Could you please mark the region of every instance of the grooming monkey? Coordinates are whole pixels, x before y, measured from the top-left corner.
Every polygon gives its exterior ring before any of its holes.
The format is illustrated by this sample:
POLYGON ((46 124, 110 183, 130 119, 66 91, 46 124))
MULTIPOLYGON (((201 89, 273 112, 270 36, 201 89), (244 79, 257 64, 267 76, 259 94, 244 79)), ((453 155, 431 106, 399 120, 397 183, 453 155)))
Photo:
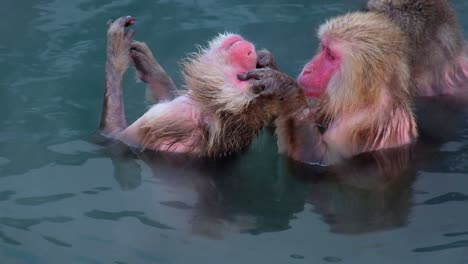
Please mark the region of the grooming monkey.
POLYGON ((461 27, 455 12, 451 6, 448 0, 370 0, 367 5, 368 11, 385 15, 403 31, 409 45, 408 56, 411 77, 415 82, 415 94, 427 96, 455 94, 467 90, 468 74, 468 52, 461 27))
POLYGON ((306 65, 298 78, 298 82, 285 74, 273 69, 256 69, 238 77, 242 80, 251 80, 252 90, 259 91, 259 97, 274 95, 283 99, 284 114, 280 111, 276 121, 279 150, 296 160, 308 163, 331 164, 361 153, 402 146, 414 142, 418 135, 417 129, 410 102, 410 69, 408 56, 409 46, 404 32, 394 25, 388 16, 373 12, 362 13, 358 12, 334 18, 319 28, 320 49, 317 55, 306 65), (322 134, 317 127, 317 123, 322 124, 327 129, 322 134), (290 107, 296 109, 295 114, 291 115, 290 107), (297 100, 298 96, 307 100, 297 100), (314 102, 309 104, 303 101, 314 102))
MULTIPOLYGON (((318 54, 304 68, 298 80, 306 95, 316 106, 297 105, 298 109, 307 109, 312 111, 307 120, 302 117, 278 118, 277 123, 280 151, 286 153, 296 160, 312 163, 329 164, 360 153, 401 146, 413 142, 418 136, 417 130, 410 103, 411 97, 416 94, 426 96, 456 94, 463 91, 467 84, 468 69, 467 48, 455 13, 447 0, 370 0, 367 5, 368 12, 350 14, 333 19, 320 28, 319 33, 321 48, 318 54), (326 129, 322 135, 318 130, 315 123, 323 125, 326 129)), ((241 80, 254 79, 253 87, 266 87, 265 92, 282 94, 294 80, 282 81, 288 77, 276 71, 263 69, 254 71, 242 76, 241 80)))
POLYGON ((270 119, 275 110, 274 103, 264 107, 267 100, 261 99, 249 89, 249 82, 237 80, 237 75, 256 68, 257 62, 274 68, 274 62, 263 56, 269 52, 261 51, 258 57, 254 45, 235 34, 222 34, 212 40, 207 47, 189 57, 183 64, 183 75, 187 89, 178 97, 170 101, 165 101, 156 104, 130 126, 126 125, 122 92, 122 78, 132 59, 140 78, 150 85, 153 95, 160 99, 167 100, 175 86, 173 82, 154 58, 150 50, 144 43, 132 41, 133 29, 125 32, 124 28, 134 24, 133 17, 122 17, 110 24, 108 31, 107 61, 106 68, 106 85, 100 129, 103 135, 120 140, 128 144, 158 151, 192 154, 198 156, 218 157, 237 153, 247 148, 263 126, 264 122, 270 119))

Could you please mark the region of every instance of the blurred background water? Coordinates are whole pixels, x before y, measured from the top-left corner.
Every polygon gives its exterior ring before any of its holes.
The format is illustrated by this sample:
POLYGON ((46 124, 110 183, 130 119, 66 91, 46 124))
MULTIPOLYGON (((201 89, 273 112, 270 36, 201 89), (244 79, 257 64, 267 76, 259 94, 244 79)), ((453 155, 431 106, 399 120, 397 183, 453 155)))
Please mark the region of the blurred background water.
MULTIPOLYGON (((329 17, 359 9, 363 1, 313 0, 226 1, 168 0, 151 1, 133 0, 24 0, 4 2, 0 11, 0 113, 0 263, 329 263, 468 263, 468 128, 466 107, 449 99, 443 102, 418 102, 419 117, 426 125, 422 126, 422 139, 412 154, 393 153, 376 160, 363 159, 337 168, 300 168, 277 156, 275 141, 269 133, 262 133, 249 152, 238 159, 197 164, 172 160, 165 157, 142 155, 137 158, 112 155, 108 148, 95 144, 93 138, 99 121, 104 83, 106 20, 129 14, 136 18, 136 39, 148 42, 163 67, 180 84, 179 61, 198 44, 203 44, 219 32, 229 31, 240 33, 260 47, 266 47, 275 55, 281 69, 296 76, 317 47, 315 29, 329 17)), ((144 86, 135 82, 134 72, 128 71, 125 82, 127 118, 132 121, 149 107, 144 98, 144 86)), ((468 33, 468 1, 453 0, 464 28, 468 33)))

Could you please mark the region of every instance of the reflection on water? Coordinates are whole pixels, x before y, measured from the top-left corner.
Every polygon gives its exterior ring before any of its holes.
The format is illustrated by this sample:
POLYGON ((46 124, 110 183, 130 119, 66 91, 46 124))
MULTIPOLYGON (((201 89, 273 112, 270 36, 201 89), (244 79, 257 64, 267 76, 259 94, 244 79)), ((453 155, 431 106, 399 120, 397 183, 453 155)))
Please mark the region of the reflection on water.
MULTIPOLYGON (((102 146, 92 141, 99 118, 104 81, 105 45, 105 21, 128 13, 136 17, 136 39, 147 41, 166 70, 180 84, 177 61, 219 32, 230 31, 241 33, 258 46, 269 48, 287 73, 295 76, 317 47, 314 30, 329 17, 359 8, 363 1, 281 0, 252 2, 240 0, 226 2, 186 0, 166 1, 25 0, 5 2, 0 10, 0 30, 4 35, 0 44, 0 109, 2 113, 0 139, 0 263, 11 263, 286 263, 468 263, 467 235, 468 177, 468 112, 465 98, 419 99, 416 106, 422 140, 410 147, 360 156, 341 165, 327 168, 303 166, 276 155, 275 140, 269 132, 263 132, 249 152, 228 160, 195 160, 181 157, 131 151, 118 145, 102 146)), ((129 119, 134 119, 146 109, 143 85, 136 84, 131 72, 125 79, 126 104, 129 119)), ((468 2, 453 0, 457 10, 461 15, 468 11, 468 2)), ((461 16, 463 26, 468 33, 468 20, 461 16)))
POLYGON ((310 202, 315 205, 315 211, 319 213, 330 227, 330 232, 346 234, 359 234, 403 227, 407 225, 413 197, 412 185, 416 177, 416 172, 412 155, 415 150, 409 146, 402 148, 361 155, 346 163, 330 169, 327 173, 323 182, 315 185, 309 197, 310 202))

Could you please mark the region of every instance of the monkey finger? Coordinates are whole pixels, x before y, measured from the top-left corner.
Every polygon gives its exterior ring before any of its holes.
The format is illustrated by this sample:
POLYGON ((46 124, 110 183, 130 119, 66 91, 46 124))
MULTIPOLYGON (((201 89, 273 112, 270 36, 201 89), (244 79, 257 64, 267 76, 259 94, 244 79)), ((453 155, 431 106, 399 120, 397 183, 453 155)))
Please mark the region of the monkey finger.
POLYGON ((130 45, 131 45, 132 39, 135 33, 135 30, 131 29, 129 29, 129 30, 125 32, 124 37, 125 41, 130 45))
POLYGON ((135 23, 135 19, 134 18, 130 16, 128 16, 120 18, 120 25, 124 27, 128 27, 134 24, 135 23))
POLYGON ((136 41, 132 41, 131 44, 131 50, 135 50, 143 54, 144 54, 149 57, 153 57, 152 53, 149 47, 148 46, 145 42, 136 41))
POLYGON ((130 50, 130 56, 136 69, 140 74, 144 76, 150 73, 153 67, 152 61, 143 53, 139 52, 135 50, 130 50))
POLYGON ((249 79, 247 76, 247 74, 237 74, 237 76, 238 80, 243 81, 248 81, 249 79))
POLYGON ((112 22, 110 19, 108 22, 108 27, 116 27, 123 28, 128 27, 134 24, 135 23, 135 19, 134 18, 130 16, 125 16, 127 17, 121 17, 112 22))
POLYGON ((144 54, 141 53, 135 50, 130 50, 130 57, 131 57, 133 62, 135 66, 138 70, 144 69, 146 68, 145 66, 146 62, 144 54))
POLYGON ((250 79, 260 80, 263 75, 261 69, 255 69, 243 74, 238 74, 237 76, 239 80, 243 81, 252 80, 250 79))

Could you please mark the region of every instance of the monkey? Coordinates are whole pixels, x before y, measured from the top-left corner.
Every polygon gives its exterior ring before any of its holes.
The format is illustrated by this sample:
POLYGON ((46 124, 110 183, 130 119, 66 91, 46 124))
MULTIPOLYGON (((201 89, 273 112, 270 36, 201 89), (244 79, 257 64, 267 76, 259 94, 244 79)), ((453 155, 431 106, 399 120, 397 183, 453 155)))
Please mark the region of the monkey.
POLYGON ((297 80, 280 71, 267 68, 253 70, 238 76, 240 80, 251 80, 251 90, 258 92, 258 96, 269 96, 273 94, 282 101, 282 107, 278 107, 277 117, 275 121, 279 151, 295 160, 311 164, 330 165, 359 154, 403 146, 413 143, 419 137, 412 108, 410 88, 410 68, 407 56, 409 45, 402 30, 395 26, 388 16, 376 13, 355 12, 329 20, 319 28, 318 35, 321 44, 317 55, 305 65, 297 80), (322 124, 325 128, 322 134, 317 125, 322 124))
POLYGON ((466 91, 468 80, 468 50, 461 27, 456 14, 448 0, 370 0, 367 4, 367 11, 385 15, 403 31, 409 45, 409 61, 411 78, 414 79, 414 95, 424 96, 451 95, 466 91))
POLYGON ((106 73, 106 85, 100 127, 101 134, 109 138, 117 139, 129 145, 156 151, 187 154, 202 157, 223 157, 243 151, 249 146, 273 111, 263 107, 266 100, 257 99, 258 96, 248 89, 249 83, 237 79, 237 75, 256 68, 258 64, 266 64, 275 68, 274 62, 265 55, 268 51, 261 51, 262 56, 258 57, 254 45, 238 35, 229 33, 219 35, 209 42, 208 47, 202 48, 196 53, 191 54, 183 63, 183 76, 186 88, 179 96, 171 100, 171 89, 175 89, 174 83, 154 58, 146 44, 132 40, 134 29, 125 31, 126 27, 134 24, 135 20, 130 16, 120 18, 109 24, 108 35, 106 73), (125 117, 122 90, 122 78, 132 60, 140 78, 150 85, 153 95, 162 99, 127 128, 125 117))

